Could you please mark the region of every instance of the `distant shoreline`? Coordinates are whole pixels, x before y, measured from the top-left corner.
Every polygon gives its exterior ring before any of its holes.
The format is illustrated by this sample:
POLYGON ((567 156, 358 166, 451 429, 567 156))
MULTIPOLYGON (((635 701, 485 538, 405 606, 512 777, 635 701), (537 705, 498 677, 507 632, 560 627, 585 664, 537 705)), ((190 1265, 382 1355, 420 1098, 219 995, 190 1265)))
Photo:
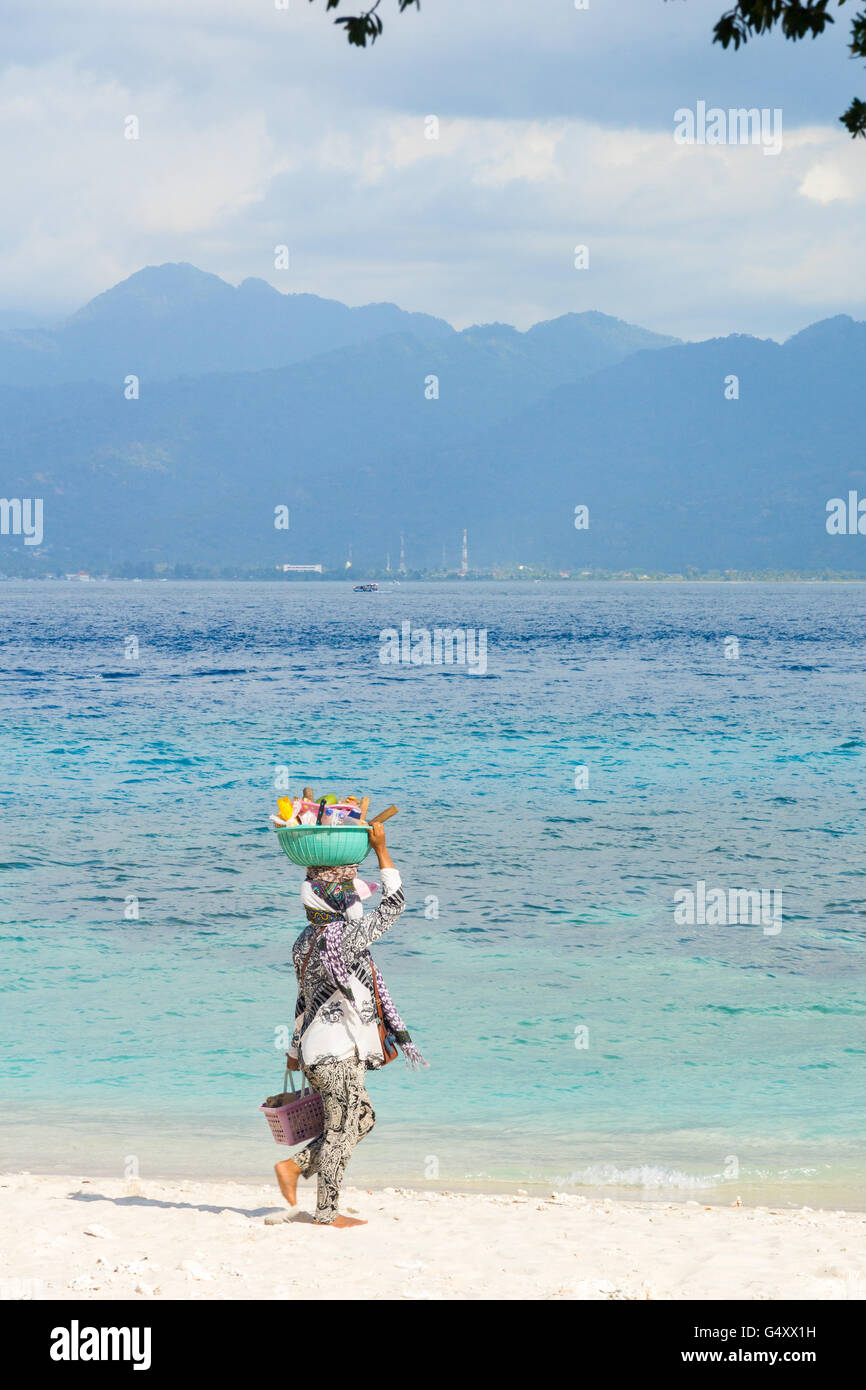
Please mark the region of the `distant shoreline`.
POLYGON ((811 583, 866 584, 866 573, 840 572, 765 572, 647 573, 594 571, 587 573, 556 573, 525 566, 521 572, 474 572, 467 574, 418 571, 398 576, 371 571, 348 575, 340 571, 326 571, 321 574, 281 575, 265 572, 109 574, 104 572, 83 573, 0 574, 0 582, 89 584, 94 583, 202 583, 326 584, 350 587, 357 583, 375 583, 391 587, 422 583, 464 584, 487 583, 516 583, 579 584, 607 583, 724 584, 811 583))

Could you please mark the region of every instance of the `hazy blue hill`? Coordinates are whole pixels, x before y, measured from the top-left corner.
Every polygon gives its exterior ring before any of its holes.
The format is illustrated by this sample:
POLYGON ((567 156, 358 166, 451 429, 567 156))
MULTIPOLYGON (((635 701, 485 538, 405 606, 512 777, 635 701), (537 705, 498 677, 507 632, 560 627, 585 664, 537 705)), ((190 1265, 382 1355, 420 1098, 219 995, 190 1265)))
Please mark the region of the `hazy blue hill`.
MULTIPOLYGON (((401 529, 412 567, 457 561, 460 532, 467 526, 474 563, 546 563, 563 568, 834 568, 866 572, 866 537, 827 537, 825 501, 855 487, 864 495, 862 382, 866 373, 866 326, 843 316, 812 325, 782 345, 741 335, 695 344, 675 343, 602 314, 569 314, 523 333, 498 323, 456 332, 436 319, 418 323, 389 305, 354 311, 311 296, 291 296, 292 333, 308 315, 307 348, 361 318, 373 336, 293 363, 260 370, 192 373, 181 333, 195 330, 200 347, 207 318, 224 326, 235 313, 257 339, 213 331, 213 352, 258 352, 272 311, 279 323, 287 298, 256 281, 235 289, 190 267, 161 267, 132 278, 82 309, 63 329, 102 349, 124 321, 132 343, 175 341, 162 373, 141 371, 141 399, 127 402, 121 389, 127 363, 100 380, 37 387, 1 386, 3 495, 45 498, 45 558, 59 568, 132 560, 253 565, 282 561, 342 563, 351 544, 357 567, 396 557, 401 529), (291 508, 291 532, 274 531, 273 508, 282 503, 291 508), (590 530, 574 530, 574 506, 590 505, 590 530), (381 332, 394 317, 413 320, 413 331, 381 332), (725 400, 725 378, 739 376, 739 400, 725 400), (439 399, 426 399, 425 384, 437 377, 439 399), (248 298, 260 298, 264 309, 248 312, 248 298)), ((34 552, 5 537, 0 540, 0 571, 11 547, 29 559, 34 552)))
POLYGON ((808 350, 822 343, 828 343, 838 348, 848 344, 854 349, 862 344, 866 325, 853 319, 848 315, 837 315, 808 326, 788 339, 785 344, 786 351, 793 354, 804 348, 808 350))
MULTIPOLYGON (((54 329, 16 329, 0 333, 0 383, 27 386, 90 380, 114 385, 131 373, 149 381, 219 372, 244 372, 286 366, 347 347, 358 346, 395 333, 409 333, 423 341, 439 342, 458 336, 445 320, 402 310, 391 304, 372 304, 356 308, 308 294, 283 294, 261 279, 246 279, 238 288, 189 264, 168 264, 143 269, 97 297, 54 329)), ((460 336, 465 342, 519 357, 550 374, 547 387, 611 364, 643 347, 664 346, 676 341, 596 312, 566 315, 522 333, 506 325, 487 325, 466 330, 460 336)))
POLYGON ((171 263, 143 269, 99 295, 54 329, 16 327, 0 334, 0 384, 30 386, 89 380, 115 384, 131 374, 148 381, 221 372, 244 372, 282 367, 398 333, 408 333, 422 341, 438 342, 458 336, 466 342, 517 356, 550 373, 548 387, 623 359, 629 352, 676 341, 596 312, 569 314, 521 333, 505 325, 484 325, 458 334, 446 321, 384 303, 353 308, 310 294, 283 294, 261 279, 247 279, 236 287, 191 265, 171 263))
POLYGON ((673 337, 658 334, 596 311, 590 311, 580 314, 570 313, 552 320, 539 322, 526 334, 536 359, 552 363, 579 344, 583 364, 587 371, 614 364, 637 350, 674 346, 679 340, 673 337))
POLYGON ((553 386, 558 379, 572 380, 623 360, 626 356, 643 349, 668 347, 677 343, 678 339, 650 331, 596 311, 568 313, 555 319, 538 323, 524 333, 500 323, 476 326, 463 331, 463 335, 473 342, 498 345, 501 351, 524 355, 536 365, 551 374, 548 385, 553 386))
POLYGON ((453 337, 454 331, 444 320, 407 312, 387 303, 353 308, 309 294, 283 294, 262 280, 248 278, 237 288, 188 264, 168 264, 141 270, 94 299, 53 331, 35 330, 0 334, 0 383, 27 385, 89 380, 115 383, 131 373, 150 380, 220 371, 247 371, 281 366, 398 331, 409 331, 421 338, 453 337))
MULTIPOLYGON (((863 379, 866 372, 866 325, 843 318, 812 326, 783 345, 739 335, 637 355, 582 382, 559 388, 488 438, 481 452, 489 470, 494 463, 501 481, 488 521, 490 537, 501 536, 508 555, 523 541, 529 555, 571 569, 587 566, 681 568, 790 566, 866 570, 866 537, 828 537, 825 528, 827 499, 857 487, 866 496, 866 469, 863 464, 863 379), (574 531, 574 505, 590 505, 590 530, 574 531), (739 376, 739 400, 726 400, 723 386, 730 373, 739 376)), ((473 449, 472 467, 484 466, 473 449)))
MULTIPOLYGON (((0 405, 6 421, 6 495, 42 495, 54 519, 45 544, 71 558, 70 542, 84 546, 90 564, 103 554, 110 534, 112 554, 146 553, 149 558, 203 562, 293 559, 339 561, 352 541, 357 553, 379 561, 396 537, 401 517, 421 518, 414 561, 426 564, 441 556, 441 542, 461 523, 447 512, 475 483, 465 472, 461 450, 548 392, 552 374, 524 352, 454 334, 433 344, 407 334, 397 334, 277 370, 142 382, 141 399, 127 402, 118 386, 71 382, 46 390, 0 388, 0 405), (273 507, 281 502, 292 506, 292 535, 273 533, 273 507), (427 399, 426 382, 437 376, 439 399, 427 399), (389 527, 392 540, 378 538, 389 527)), ((559 366, 559 379, 570 370, 566 361, 559 366)))

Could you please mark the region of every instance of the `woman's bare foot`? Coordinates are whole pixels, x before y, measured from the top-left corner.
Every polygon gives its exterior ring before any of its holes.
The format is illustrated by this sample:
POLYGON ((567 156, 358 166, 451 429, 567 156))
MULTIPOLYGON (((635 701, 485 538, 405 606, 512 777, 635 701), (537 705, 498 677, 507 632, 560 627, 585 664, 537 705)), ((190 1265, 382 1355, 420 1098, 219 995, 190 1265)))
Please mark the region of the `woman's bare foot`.
POLYGON ((297 1204, 296 1192, 301 1170, 291 1158, 275 1163, 274 1168, 280 1190, 291 1207, 297 1204))
POLYGON ((340 1228, 353 1227, 368 1224, 366 1221, 341 1215, 337 1215, 332 1223, 330 1223, 331 1226, 340 1228))

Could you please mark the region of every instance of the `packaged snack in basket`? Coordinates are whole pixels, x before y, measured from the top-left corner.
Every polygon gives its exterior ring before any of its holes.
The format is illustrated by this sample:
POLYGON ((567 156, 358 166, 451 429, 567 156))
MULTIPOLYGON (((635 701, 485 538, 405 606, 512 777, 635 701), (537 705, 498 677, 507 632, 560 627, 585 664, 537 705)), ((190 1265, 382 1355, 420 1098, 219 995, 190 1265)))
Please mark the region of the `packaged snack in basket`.
POLYGON ((270 820, 276 828, 315 826, 335 828, 345 825, 356 824, 365 820, 370 799, 347 795, 339 798, 333 793, 323 794, 314 800, 311 788, 306 788, 302 795, 293 799, 287 796, 278 797, 277 813, 271 815, 270 820))

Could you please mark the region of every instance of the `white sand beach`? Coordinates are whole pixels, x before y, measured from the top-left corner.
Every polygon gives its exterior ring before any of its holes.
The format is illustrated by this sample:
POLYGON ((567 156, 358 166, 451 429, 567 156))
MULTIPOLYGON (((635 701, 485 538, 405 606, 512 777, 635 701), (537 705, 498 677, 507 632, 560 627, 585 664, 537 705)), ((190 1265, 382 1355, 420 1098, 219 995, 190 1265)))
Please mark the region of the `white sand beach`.
POLYGON ((265 1217, 285 1209, 273 1186, 231 1182, 145 1181, 19 1174, 0 1177, 0 1297, 7 1299, 355 1299, 761 1299, 862 1299, 866 1290, 866 1212, 618 1201, 559 1194, 547 1197, 448 1193, 387 1188, 378 1192, 346 1187, 341 1210, 368 1219, 368 1226, 339 1231, 312 1226, 314 1186, 302 1184, 298 1207, 280 1224, 265 1224, 265 1217))

